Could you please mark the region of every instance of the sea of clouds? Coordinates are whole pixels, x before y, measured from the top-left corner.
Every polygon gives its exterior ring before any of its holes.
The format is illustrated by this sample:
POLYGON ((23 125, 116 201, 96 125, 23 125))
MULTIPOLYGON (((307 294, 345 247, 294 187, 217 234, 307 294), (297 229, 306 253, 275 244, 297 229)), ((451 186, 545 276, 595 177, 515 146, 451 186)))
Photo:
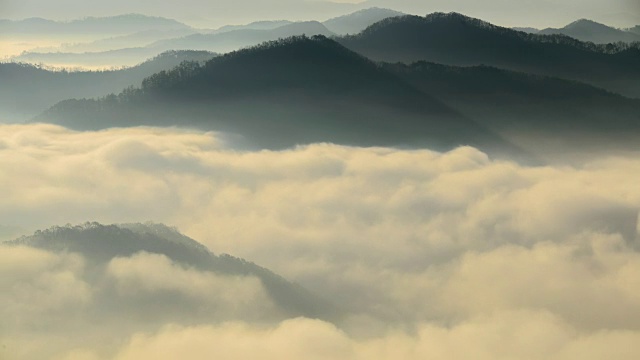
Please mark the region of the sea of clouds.
POLYGON ((348 147, 320 143, 283 151, 236 151, 215 134, 175 129, 135 128, 81 133, 50 125, 0 125, 0 236, 5 240, 49 226, 96 221, 109 224, 154 221, 174 226, 216 252, 246 258, 300 284, 339 306, 347 315, 336 323, 306 318, 282 319, 256 277, 230 277, 179 267, 164 256, 145 254, 111 260, 101 277, 91 277, 87 260, 76 254, 56 254, 30 248, 0 246, 0 353, 0 357, 34 359, 176 359, 246 358, 281 359, 640 359, 640 266, 638 216, 640 205, 640 157, 600 157, 584 163, 535 167, 494 160, 474 148, 462 147, 449 152, 348 147), (175 295, 177 306, 192 309, 194 316, 179 322, 164 312, 155 314, 144 304, 175 295), (122 312, 103 309, 105 296, 118 297, 122 312))

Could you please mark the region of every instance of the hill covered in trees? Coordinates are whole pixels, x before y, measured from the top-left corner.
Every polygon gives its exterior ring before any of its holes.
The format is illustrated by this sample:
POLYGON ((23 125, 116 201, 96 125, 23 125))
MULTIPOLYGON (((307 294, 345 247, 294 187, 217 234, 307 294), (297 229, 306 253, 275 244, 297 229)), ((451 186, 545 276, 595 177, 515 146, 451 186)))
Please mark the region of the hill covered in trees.
POLYGON ((352 50, 378 61, 413 63, 418 60, 458 66, 488 65, 506 69, 581 81, 629 96, 640 97, 640 49, 637 44, 620 43, 601 45, 579 41, 564 35, 536 35, 500 27, 456 13, 435 13, 425 17, 413 16, 393 17, 378 22, 359 34, 338 39, 340 43, 352 50))

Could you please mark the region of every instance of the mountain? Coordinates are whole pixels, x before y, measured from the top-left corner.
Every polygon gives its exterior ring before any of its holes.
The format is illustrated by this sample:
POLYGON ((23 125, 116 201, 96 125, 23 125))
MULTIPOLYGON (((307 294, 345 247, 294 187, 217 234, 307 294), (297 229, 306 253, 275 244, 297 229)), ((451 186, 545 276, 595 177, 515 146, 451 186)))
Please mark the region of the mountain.
POLYGON ((300 22, 290 23, 271 29, 245 29, 231 30, 219 33, 209 34, 196 34, 180 38, 156 42, 148 46, 151 48, 165 50, 172 49, 207 50, 220 53, 224 53, 259 44, 266 41, 271 41, 298 35, 305 35, 310 36, 317 35, 330 36, 335 35, 323 25, 316 21, 310 21, 306 22, 300 22))
POLYGON ((159 17, 154 17, 137 14, 128 14, 119 16, 103 17, 88 17, 67 22, 47 20, 40 18, 30 18, 22 20, 0 20, 0 32, 4 35, 45 35, 47 36, 65 34, 97 34, 101 35, 108 34, 128 34, 148 30, 170 30, 189 29, 190 27, 175 20, 159 17))
POLYGON ((43 63, 50 66, 71 67, 77 66, 95 68, 107 68, 115 65, 122 66, 130 66, 163 52, 177 50, 197 50, 224 53, 259 44, 266 41, 271 41, 298 35, 305 35, 309 36, 318 35, 330 36, 335 35, 318 21, 291 23, 271 29, 265 30, 251 29, 231 30, 214 34, 197 33, 182 37, 156 41, 146 46, 95 52, 25 52, 10 59, 15 62, 25 62, 38 64, 43 63))
POLYGON ((640 100, 630 99, 583 83, 555 78, 510 71, 487 66, 457 67, 424 62, 418 62, 410 65, 400 64, 383 64, 384 68, 426 94, 436 97, 448 105, 519 146, 534 154, 572 152, 576 153, 594 151, 630 150, 637 147, 637 140, 640 135, 640 100))
POLYGON ((103 71, 82 71, 78 72, 56 71, 49 70, 31 65, 16 63, 0 63, 0 116, 13 121, 22 121, 32 117, 58 102, 65 99, 73 98, 96 97, 119 92, 130 86, 140 84, 143 79, 155 73, 173 68, 184 61, 197 61, 201 62, 211 59, 215 54, 199 51, 171 51, 159 55, 134 67, 121 70, 103 71))
MULTIPOLYGON (((287 317, 296 316, 304 316, 314 318, 333 319, 338 313, 334 306, 298 285, 290 282, 268 270, 245 260, 228 255, 215 255, 204 246, 174 229, 161 224, 137 224, 103 225, 94 222, 76 226, 68 225, 35 232, 32 236, 25 236, 4 244, 12 246, 21 245, 61 253, 76 253, 82 255, 86 261, 87 272, 94 277, 104 271, 105 265, 115 258, 130 257, 141 252, 162 255, 184 268, 192 268, 205 273, 212 273, 224 276, 254 276, 260 280, 270 298, 287 317)), ((156 297, 154 302, 162 302, 162 298, 156 297)), ((171 306, 171 298, 166 305, 171 306)), ((246 299, 234 299, 239 302, 246 299)))
MULTIPOLYGON (((174 30, 146 30, 130 34, 111 37, 88 42, 84 42, 67 44, 63 44, 57 48, 50 48, 48 52, 67 52, 71 53, 94 52, 101 52, 120 49, 139 47, 143 47, 157 41, 186 36, 196 33, 196 31, 191 29, 176 29, 174 30)), ((44 49, 34 49, 30 52, 44 52, 44 49)))
POLYGON ((291 21, 283 20, 278 20, 274 21, 258 21, 254 22, 244 25, 226 25, 219 28, 210 32, 211 33, 219 33, 231 31, 236 30, 270 30, 284 26, 292 23, 291 21))
POLYGON ((636 26, 631 28, 626 31, 639 35, 640 35, 640 25, 638 25, 636 26))
POLYGON ((605 44, 619 42, 629 42, 640 41, 640 35, 635 33, 614 28, 586 19, 582 19, 571 23, 562 28, 549 28, 541 30, 537 33, 545 35, 561 34, 583 41, 605 44))
POLYGON ((449 65, 463 66, 488 65, 506 69, 581 81, 632 97, 640 97, 640 46, 627 44, 597 45, 580 41, 561 35, 547 35, 529 34, 497 26, 455 13, 435 13, 425 17, 409 16, 389 18, 374 24, 358 35, 348 36, 337 39, 340 43, 350 49, 377 61, 412 63, 421 60, 449 65))
POLYGON ((187 64, 171 71, 158 73, 144 80, 140 88, 99 100, 70 100, 61 102, 35 120, 55 123, 78 129, 97 129, 113 126, 158 125, 189 126, 207 130, 216 130, 241 135, 251 147, 278 149, 306 143, 323 142, 367 146, 428 146, 435 149, 449 149, 464 144, 479 146, 487 151, 500 150, 519 154, 518 150, 494 134, 448 107, 438 100, 417 90, 378 65, 325 37, 295 37, 268 43, 212 59, 203 66, 187 64))
POLYGON ((322 23, 328 28, 328 29, 337 34, 343 35, 350 34, 356 34, 362 31, 371 25, 386 18, 401 16, 406 14, 393 10, 373 7, 342 16, 330 19, 322 23))

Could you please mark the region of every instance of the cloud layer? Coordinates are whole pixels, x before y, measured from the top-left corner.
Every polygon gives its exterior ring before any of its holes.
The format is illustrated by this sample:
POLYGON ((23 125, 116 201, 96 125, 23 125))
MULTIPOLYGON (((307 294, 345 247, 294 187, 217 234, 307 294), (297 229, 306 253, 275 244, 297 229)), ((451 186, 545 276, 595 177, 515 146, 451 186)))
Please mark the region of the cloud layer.
POLYGON ((474 148, 463 147, 447 153, 379 148, 357 148, 320 144, 283 151, 240 152, 224 146, 215 134, 172 129, 137 128, 78 133, 50 125, 0 125, 0 187, 10 190, 0 200, 0 227, 32 229, 90 220, 105 223, 156 221, 174 225, 218 254, 224 252, 249 259, 307 287, 342 306, 349 316, 334 324, 308 319, 280 320, 257 278, 230 278, 179 267, 163 256, 144 254, 112 260, 100 281, 92 278, 84 259, 74 254, 54 254, 23 248, 0 249, 0 282, 12 291, 0 298, 2 316, 9 316, 14 326, 1 328, 6 351, 29 348, 29 353, 10 353, 18 357, 42 358, 42 354, 131 358, 169 358, 188 349, 193 358, 231 357, 294 358, 316 354, 317 358, 556 359, 637 358, 640 329, 640 257, 637 251, 640 163, 638 158, 603 158, 570 166, 529 167, 491 159, 474 148), (172 299, 181 310, 188 307, 196 314, 183 323, 172 317, 134 317, 124 326, 115 320, 104 327, 121 329, 106 346, 98 341, 104 334, 85 334, 91 341, 60 340, 65 332, 73 333, 106 305, 100 300, 107 288, 123 300, 121 304, 146 304, 153 298, 172 299), (55 327, 64 319, 75 319, 77 326, 55 327), (203 320, 202 313, 217 321, 203 320))

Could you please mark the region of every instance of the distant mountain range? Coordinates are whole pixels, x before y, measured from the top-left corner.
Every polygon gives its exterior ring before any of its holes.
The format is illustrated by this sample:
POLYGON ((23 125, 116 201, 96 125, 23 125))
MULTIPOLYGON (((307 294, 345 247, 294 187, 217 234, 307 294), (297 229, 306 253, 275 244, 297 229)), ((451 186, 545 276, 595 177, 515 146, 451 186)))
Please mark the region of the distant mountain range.
POLYGON ((103 35, 128 34, 141 31, 152 30, 161 30, 165 31, 170 30, 190 29, 189 26, 175 20, 159 17, 154 17, 137 14, 127 14, 125 15, 106 17, 91 17, 65 22, 48 20, 40 18, 32 18, 21 20, 12 20, 0 19, 0 32, 4 35, 34 35, 47 36, 59 34, 98 34, 103 35))
POLYGON ((146 30, 130 34, 104 38, 89 42, 84 42, 63 44, 59 47, 46 49, 38 48, 31 50, 30 53, 56 52, 69 53, 100 52, 104 52, 113 50, 140 47, 144 47, 151 43, 162 40, 182 37, 196 33, 194 29, 177 29, 173 30, 146 30))
POLYGON ((640 97, 640 45, 597 45, 579 41, 563 35, 545 35, 529 34, 497 26, 455 13, 435 13, 425 17, 411 16, 389 18, 374 24, 358 35, 342 37, 337 40, 346 47, 377 61, 411 63, 419 60, 458 66, 468 66, 487 65, 512 70, 576 80, 584 82, 632 97, 640 97))
MULTIPOLYGON (((12 246, 21 245, 61 253, 78 253, 86 259, 87 272, 94 278, 104 272, 106 263, 116 258, 129 257, 141 252, 165 256, 178 265, 224 276, 253 276, 259 279, 271 299, 287 317, 303 316, 328 320, 334 319, 338 314, 337 308, 325 300, 297 285, 290 282, 268 270, 245 260, 226 255, 216 255, 199 243, 174 229, 161 224, 134 224, 104 225, 93 222, 77 226, 54 227, 2 244, 12 246)), ((165 304, 154 304, 153 306, 175 307, 170 297, 165 304)), ((154 302, 163 302, 163 297, 157 297, 154 302)), ((189 312, 188 308, 181 308, 179 312, 189 312)), ((103 301, 109 302, 114 300, 104 298, 103 301)), ((235 299, 240 302, 247 299, 235 299)))
POLYGON ((203 62, 212 58, 216 54, 200 51, 170 51, 157 56, 134 67, 122 70, 102 71, 83 71, 79 72, 53 71, 26 64, 10 63, 0 63, 0 116, 15 121, 21 121, 31 118, 49 107, 62 100, 72 98, 87 98, 104 96, 111 93, 117 93, 130 86, 139 85, 143 79, 155 73, 173 68, 184 61, 196 61, 203 62))
MULTIPOLYGON (((209 34, 197 33, 182 37, 160 40, 144 46, 97 52, 26 52, 12 58, 13 61, 35 63, 53 64, 57 66, 67 66, 75 64, 87 67, 107 67, 111 64, 130 65, 139 63, 158 54, 166 51, 183 50, 197 50, 224 53, 251 46, 257 45, 263 42, 299 35, 305 35, 309 36, 318 35, 330 36, 335 35, 319 22, 312 21, 308 22, 293 22, 270 29, 255 29, 247 28, 216 32, 209 34)), ((122 39, 126 41, 131 39, 122 39)))
POLYGON ((605 44, 619 42, 633 42, 640 41, 640 35, 632 31, 622 30, 610 27, 609 26, 585 19, 581 19, 558 29, 554 28, 549 28, 541 30, 537 33, 542 35, 561 34, 583 41, 587 41, 601 44, 605 44))
MULTIPOLYGON (((197 30, 186 27, 167 29, 149 29, 131 34, 108 38, 85 43, 67 44, 55 49, 34 49, 13 57, 12 62, 42 63, 57 66, 109 67, 111 65, 130 66, 168 50, 201 50, 224 53, 259 44, 266 41, 271 41, 298 35, 318 35, 331 36, 352 33, 358 33, 379 20, 404 14, 392 10, 376 8, 371 8, 328 20, 322 23, 316 21, 294 22, 284 20, 255 22, 245 25, 228 25, 212 31, 197 30)), ((75 25, 79 27, 89 21, 85 20, 75 25)))
POLYGON ((309 21, 307 22, 293 22, 278 27, 267 29, 254 29, 248 28, 231 30, 223 32, 211 34, 195 34, 180 38, 160 41, 149 45, 149 48, 166 50, 171 49, 179 50, 183 49, 196 50, 204 50, 222 53, 233 51, 242 48, 257 45, 266 41, 271 41, 298 35, 305 35, 309 36, 318 35, 331 36, 335 34, 328 29, 322 24, 316 21, 309 21))
POLYGON ((210 34, 221 33, 236 30, 270 30, 287 25, 293 23, 292 21, 284 20, 276 20, 272 21, 258 21, 243 25, 226 25, 212 31, 206 32, 204 33, 212 33, 210 34))

